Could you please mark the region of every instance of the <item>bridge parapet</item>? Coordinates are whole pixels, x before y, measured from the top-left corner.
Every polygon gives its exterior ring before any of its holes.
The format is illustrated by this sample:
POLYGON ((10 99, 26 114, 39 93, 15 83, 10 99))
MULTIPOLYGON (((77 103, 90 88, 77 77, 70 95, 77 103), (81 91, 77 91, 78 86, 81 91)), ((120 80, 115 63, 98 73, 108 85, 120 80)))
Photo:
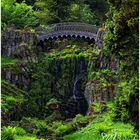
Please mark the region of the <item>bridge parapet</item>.
POLYGON ((47 39, 51 38, 52 40, 55 36, 56 39, 58 36, 68 36, 68 35, 77 37, 78 36, 87 38, 96 40, 97 30, 98 32, 98 27, 94 25, 84 23, 76 22, 66 22, 62 23, 59 23, 46 26, 43 26, 37 29, 37 30, 40 35, 39 40, 44 40, 45 38, 47 39))
POLYGON ((58 23, 45 26, 44 26, 41 28, 43 29, 39 28, 37 30, 41 29, 40 30, 40 31, 43 30, 45 34, 46 33, 55 32, 57 31, 66 30, 72 31, 70 30, 77 31, 82 31, 86 32, 97 33, 98 29, 98 27, 94 25, 84 23, 76 22, 66 22, 62 23, 58 23))

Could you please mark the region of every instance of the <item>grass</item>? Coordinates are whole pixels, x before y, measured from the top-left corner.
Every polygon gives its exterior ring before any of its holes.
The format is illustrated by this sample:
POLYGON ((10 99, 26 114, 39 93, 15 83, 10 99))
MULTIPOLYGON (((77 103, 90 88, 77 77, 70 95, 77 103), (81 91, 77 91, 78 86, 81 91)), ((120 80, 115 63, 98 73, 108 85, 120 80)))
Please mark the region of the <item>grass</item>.
POLYGON ((43 139, 38 139, 36 136, 28 135, 24 129, 20 127, 13 127, 9 126, 7 127, 3 127, 2 130, 2 140, 45 140, 43 139))
POLYGON ((121 122, 113 122, 110 116, 110 113, 105 113, 101 115, 100 115, 95 119, 87 126, 72 134, 65 136, 64 135, 64 140, 137 140, 137 135, 134 131, 134 127, 130 124, 125 124, 121 122))
POLYGON ((16 136, 15 135, 14 140, 45 140, 43 139, 39 139, 34 136, 29 136, 23 135, 25 136, 16 136))

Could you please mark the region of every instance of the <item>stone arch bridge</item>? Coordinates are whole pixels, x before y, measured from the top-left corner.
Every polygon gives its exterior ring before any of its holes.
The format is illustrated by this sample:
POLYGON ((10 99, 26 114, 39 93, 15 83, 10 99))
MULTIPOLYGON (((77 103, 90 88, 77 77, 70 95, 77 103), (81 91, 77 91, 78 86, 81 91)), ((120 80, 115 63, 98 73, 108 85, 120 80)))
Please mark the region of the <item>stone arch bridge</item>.
POLYGON ((94 25, 84 23, 76 22, 63 22, 65 23, 60 23, 49 25, 50 26, 39 27, 37 30, 39 34, 38 38, 40 42, 41 41, 44 41, 51 40, 59 38, 66 38, 70 37, 79 38, 83 38, 91 41, 96 42, 98 38, 98 27, 94 25))

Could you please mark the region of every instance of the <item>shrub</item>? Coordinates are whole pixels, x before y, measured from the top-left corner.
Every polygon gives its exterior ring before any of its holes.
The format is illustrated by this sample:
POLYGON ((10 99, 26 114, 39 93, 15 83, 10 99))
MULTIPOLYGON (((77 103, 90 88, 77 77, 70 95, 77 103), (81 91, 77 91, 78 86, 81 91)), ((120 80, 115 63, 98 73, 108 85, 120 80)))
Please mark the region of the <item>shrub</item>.
POLYGON ((39 139, 34 136, 15 136, 15 140, 45 140, 41 138, 42 139, 39 139))
POLYGON ((38 120, 37 122, 36 120, 36 125, 39 132, 43 132, 47 129, 47 125, 44 121, 38 120))
POLYGON ((138 113, 138 99, 137 101, 138 95, 138 78, 136 77, 132 77, 131 80, 127 81, 120 81, 118 85, 117 94, 115 101, 114 114, 114 116, 113 116, 115 120, 119 120, 125 122, 127 122, 131 120, 135 121, 139 118, 134 116, 136 116, 135 113, 138 113), (132 106, 132 102, 134 102, 133 104, 132 106), (132 101, 133 100, 135 101, 132 101))
POLYGON ((14 132, 12 127, 8 126, 7 128, 5 127, 2 128, 2 138, 1 136, 2 140, 14 140, 14 132))
POLYGON ((46 106, 58 104, 60 103, 57 99, 53 98, 48 101, 46 106))
POLYGON ((14 24, 17 28, 29 27, 33 27, 37 25, 38 24, 38 20, 33 9, 32 10, 32 6, 28 6, 23 0, 23 2, 19 4, 18 2, 17 4, 15 0, 10 1, 12 0, 2 0, 1 8, 2 10, 2 23, 10 24, 14 24))
POLYGON ((72 121, 74 125, 75 124, 76 124, 81 122, 87 120, 87 118, 80 114, 77 114, 75 118, 74 117, 72 121))
POLYGON ((30 136, 16 136, 15 139, 18 140, 37 140, 36 137, 30 136))
POLYGON ((63 124, 60 120, 59 122, 57 121, 55 122, 53 122, 52 126, 52 130, 54 134, 58 136, 62 136, 63 135, 71 130, 71 125, 69 123, 63 124))
POLYGON ((87 140, 85 139, 92 140, 96 139, 101 140, 126 140, 137 139, 137 135, 134 131, 134 127, 130 124, 125 124, 121 122, 113 122, 111 119, 110 112, 108 113, 101 114, 95 119, 87 126, 72 134, 65 136, 64 135, 64 140, 87 140))
POLYGON ((52 131, 48 128, 50 128, 46 123, 44 120, 40 120, 37 118, 33 118, 27 117, 29 118, 23 117, 21 121, 20 120, 20 125, 27 131, 25 132, 36 134, 34 135, 43 136, 41 135, 46 136, 49 132, 52 133, 49 131, 52 131))
POLYGON ((55 131, 56 135, 63 135, 71 128, 67 125, 60 125, 55 131))
POLYGON ((17 101, 17 99, 12 96, 6 96, 6 103, 8 103, 10 105, 14 105, 17 101))
POLYGON ((70 21, 79 21, 83 22, 92 23, 94 22, 93 18, 93 14, 90 9, 89 6, 84 4, 84 5, 75 4, 71 4, 69 8, 69 11, 70 15, 68 19, 70 21))
POLYGON ((2 130, 2 138, 1 136, 2 140, 15 140, 14 136, 15 137, 17 135, 25 135, 26 133, 24 129, 19 127, 13 127, 9 126, 7 127, 3 127, 2 130))
POLYGON ((95 113, 99 113, 100 111, 100 102, 93 102, 92 107, 95 113))
POLYGON ((7 67, 8 67, 12 66, 16 64, 16 60, 8 57, 1 57, 1 66, 2 68, 7 67))

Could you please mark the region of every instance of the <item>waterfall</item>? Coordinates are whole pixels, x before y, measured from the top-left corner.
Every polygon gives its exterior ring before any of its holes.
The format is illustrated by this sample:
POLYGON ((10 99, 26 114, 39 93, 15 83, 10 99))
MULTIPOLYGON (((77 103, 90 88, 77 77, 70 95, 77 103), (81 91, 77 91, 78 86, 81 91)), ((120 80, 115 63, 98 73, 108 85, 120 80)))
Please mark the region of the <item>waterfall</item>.
POLYGON ((80 79, 82 79, 83 73, 84 72, 83 67, 83 63, 81 60, 80 62, 79 65, 80 63, 78 70, 77 74, 78 73, 77 75, 76 73, 76 79, 75 77, 73 88, 73 92, 72 99, 75 101, 77 101, 77 97, 76 96, 78 95, 77 90, 77 84, 80 79))
POLYGON ((77 96, 77 91, 76 86, 77 82, 82 78, 82 74, 78 74, 80 75, 77 75, 74 82, 73 93, 72 97, 74 101, 77 101, 76 94, 77 96))
POLYGON ((83 59, 82 59, 76 63, 75 71, 74 72, 73 79, 71 97, 67 104, 66 108, 65 109, 65 114, 66 118, 69 117, 67 118, 71 117, 75 117, 75 115, 81 113, 79 114, 83 113, 83 105, 82 105, 84 101, 84 97, 83 97, 81 87, 83 83, 81 82, 83 82, 82 78, 84 77, 86 68, 85 64, 85 60, 83 59))

